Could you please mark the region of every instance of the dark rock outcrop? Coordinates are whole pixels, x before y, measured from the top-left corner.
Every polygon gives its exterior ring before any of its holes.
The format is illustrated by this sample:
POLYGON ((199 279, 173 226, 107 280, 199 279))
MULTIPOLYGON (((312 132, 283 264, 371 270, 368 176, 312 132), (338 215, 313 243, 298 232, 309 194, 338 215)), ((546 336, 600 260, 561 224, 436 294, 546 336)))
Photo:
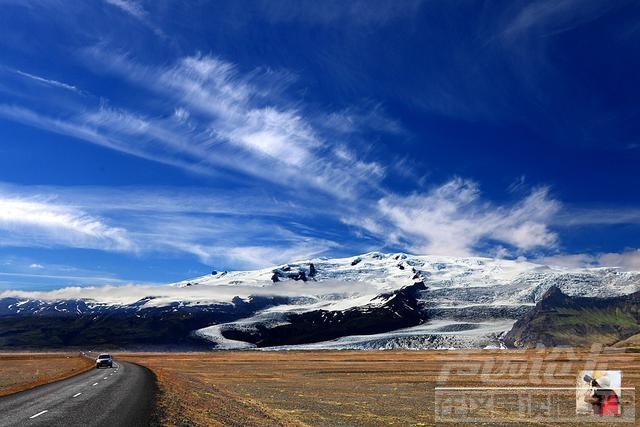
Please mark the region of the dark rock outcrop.
POLYGON ((273 274, 271 277, 271 281, 275 283, 281 281, 281 279, 289 279, 297 281, 301 281, 306 282, 308 279, 307 274, 304 270, 300 269, 296 272, 292 272, 292 268, 288 265, 282 268, 273 270, 273 274))
POLYGON ((363 335, 380 333, 417 325, 422 323, 427 319, 417 298, 421 291, 427 289, 423 283, 417 283, 392 292, 378 295, 370 304, 341 311, 316 310, 303 313, 295 313, 287 316, 288 324, 274 326, 259 324, 254 329, 240 328, 226 328, 221 332, 225 338, 249 342, 261 347, 302 344, 329 340, 348 335, 363 335))
POLYGON ((293 280, 298 281, 300 280, 305 282, 307 281, 307 277, 305 271, 301 270, 296 273, 291 273, 287 275, 288 278, 293 280))
POLYGON ((309 266, 309 276, 310 278, 314 278, 316 276, 317 272, 317 271, 313 263, 310 263, 309 266))

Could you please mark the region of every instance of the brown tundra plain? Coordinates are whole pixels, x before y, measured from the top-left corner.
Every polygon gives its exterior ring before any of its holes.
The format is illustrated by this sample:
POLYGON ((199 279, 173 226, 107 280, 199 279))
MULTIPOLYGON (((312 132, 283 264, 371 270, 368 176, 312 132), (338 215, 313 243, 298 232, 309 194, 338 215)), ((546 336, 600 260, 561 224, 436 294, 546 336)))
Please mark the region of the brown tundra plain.
POLYGON ((81 356, 77 353, 0 353, 0 396, 6 395, 31 388, 54 381, 62 379, 93 368, 94 364, 93 360, 81 356))
MULTIPOLYGON (((483 396, 495 395, 496 402, 505 403, 519 387, 552 387, 546 397, 553 400, 552 409, 561 414, 575 416, 576 394, 576 379, 582 370, 622 370, 622 387, 637 389, 640 385, 640 353, 627 351, 599 351, 579 349, 538 349, 525 351, 315 351, 269 352, 259 351, 195 353, 155 353, 121 354, 115 357, 148 366, 157 376, 160 392, 157 404, 160 423, 171 426, 247 425, 260 426, 299 426, 408 425, 419 426, 439 424, 444 421, 440 387, 477 387, 483 396)), ((483 419, 467 425, 514 425, 526 421, 532 425, 556 425, 557 421, 549 407, 523 409, 523 402, 512 399, 512 403, 495 405, 493 409, 484 408, 483 419)), ((623 392, 622 403, 626 424, 635 424, 636 401, 632 390, 623 392)), ((464 418, 480 414, 469 401, 469 412, 457 410, 449 424, 464 425, 464 418)), ((590 424, 594 416, 586 415, 578 421, 562 423, 568 426, 590 424)))

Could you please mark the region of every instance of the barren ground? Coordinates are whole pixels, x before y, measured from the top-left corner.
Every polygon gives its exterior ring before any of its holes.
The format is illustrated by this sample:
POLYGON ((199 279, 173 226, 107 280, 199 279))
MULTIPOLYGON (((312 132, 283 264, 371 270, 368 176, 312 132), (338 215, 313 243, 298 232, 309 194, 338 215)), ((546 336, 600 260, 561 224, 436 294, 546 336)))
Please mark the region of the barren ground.
POLYGON ((0 353, 0 396, 2 396, 68 377, 93 367, 93 361, 81 356, 77 353, 0 353))
MULTIPOLYGON (((623 372, 623 387, 640 387, 640 353, 623 353, 591 355, 585 350, 565 351, 484 351, 469 352, 456 351, 370 352, 335 351, 329 352, 272 352, 254 351, 238 352, 127 354, 119 357, 150 367, 156 374, 162 391, 158 405, 163 424, 176 426, 225 425, 287 426, 308 425, 431 425, 437 422, 436 412, 435 387, 479 387, 492 394, 491 387, 504 393, 517 386, 532 387, 575 387, 577 373, 584 369, 619 370, 623 372), (586 366, 587 361, 597 362, 597 365, 586 366)), ((554 391, 556 410, 570 416, 575 414, 575 391, 554 391)), ((494 409, 490 415, 495 418, 485 424, 495 426, 500 419, 512 426, 519 418, 515 410, 494 409)), ((626 411, 634 409, 634 401, 623 395, 626 411)), ((533 425, 556 425, 552 418, 536 421, 533 425)), ((585 422, 563 424, 584 426, 585 422)))

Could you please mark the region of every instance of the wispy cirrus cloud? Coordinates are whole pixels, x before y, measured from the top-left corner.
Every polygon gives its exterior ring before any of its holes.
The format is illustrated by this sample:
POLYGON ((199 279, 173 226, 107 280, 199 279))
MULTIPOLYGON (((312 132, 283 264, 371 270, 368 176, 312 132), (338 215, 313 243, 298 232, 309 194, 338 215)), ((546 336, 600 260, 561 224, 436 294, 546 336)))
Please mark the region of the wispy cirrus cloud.
MULTIPOLYGON (((500 205, 483 198, 478 183, 457 178, 422 193, 384 196, 366 207, 332 201, 310 205, 304 200, 285 193, 278 197, 249 190, 241 195, 232 190, 222 190, 136 187, 113 188, 99 187, 50 187, 1 185, 2 205, 10 219, 0 223, 5 245, 89 247, 103 250, 148 254, 188 254, 209 265, 224 265, 239 268, 263 267, 296 259, 309 258, 337 250, 349 253, 376 248, 398 248, 418 253, 457 255, 463 256, 480 254, 513 257, 523 254, 535 258, 538 253, 558 252, 559 240, 555 227, 569 227, 597 221, 597 215, 576 214, 577 223, 566 220, 573 216, 543 188, 534 189, 523 198, 500 205), (321 232, 319 224, 333 224, 340 221, 351 228, 350 233, 361 241, 344 246, 345 231, 327 230, 321 232), (21 202, 17 208, 6 200, 21 202), (36 210, 42 217, 32 218, 36 210)), ((614 253, 595 255, 558 255, 538 261, 568 266, 618 266, 631 269, 638 254, 631 252, 618 256, 614 253)), ((628 215, 599 219, 609 224, 625 224, 638 219, 628 215)))
MULTIPOLYGON (((134 114, 101 107, 91 112, 81 111, 64 118, 49 116, 21 106, 14 105, 0 104, 0 116, 17 122, 51 132, 71 137, 130 155, 180 168, 194 173, 211 174, 210 170, 195 162, 182 158, 169 155, 164 150, 158 150, 151 146, 153 141, 157 141, 152 134, 161 135, 169 139, 167 143, 178 140, 178 136, 174 135, 167 129, 163 129, 160 123, 145 119, 134 114), (131 144, 130 137, 141 137, 136 144, 131 144), (149 134, 144 133, 146 129, 150 130, 149 134)), ((187 149, 192 152, 191 148, 187 149)))
POLYGON ((595 20, 616 6, 615 3, 589 0, 538 0, 531 2, 526 2, 511 19, 504 30, 503 36, 512 38, 530 35, 530 31, 534 30, 537 37, 566 31, 595 20))
POLYGON ((93 50, 94 57, 111 65, 113 71, 128 79, 145 86, 181 104, 183 109, 203 117, 205 125, 200 124, 201 131, 209 135, 210 139, 202 143, 210 153, 209 158, 229 157, 250 157, 251 161, 238 162, 235 158, 231 162, 237 168, 242 167, 241 172, 267 180, 294 185, 301 183, 338 195, 347 195, 372 178, 365 170, 358 174, 351 169, 352 164, 343 159, 331 156, 331 151, 326 148, 333 143, 322 138, 320 129, 314 127, 298 108, 285 102, 278 105, 270 99, 269 89, 253 85, 254 76, 241 76, 234 65, 211 56, 196 56, 184 58, 172 67, 156 69, 133 64, 125 58, 93 50), (278 166, 278 174, 272 174, 274 164, 278 166), (233 151, 225 150, 227 144, 231 144, 233 151))
POLYGON ((504 206, 496 205, 482 198, 478 184, 469 180, 456 178, 425 193, 416 193, 406 196, 391 195, 381 198, 378 203, 376 215, 359 218, 344 218, 345 223, 359 226, 382 239, 384 235, 391 245, 405 246, 418 253, 445 254, 464 256, 476 254, 480 251, 479 245, 493 244, 496 250, 506 244, 520 252, 529 251, 538 248, 552 249, 557 245, 558 235, 548 226, 560 208, 559 202, 551 198, 545 188, 535 190, 525 198, 504 206))
POLYGON ((393 119, 384 111, 384 107, 378 103, 365 102, 362 106, 352 107, 336 112, 332 112, 323 118, 327 127, 341 133, 348 134, 371 131, 389 134, 405 134, 406 132, 402 125, 398 121, 393 119))
POLYGON ((149 212, 137 212, 133 218, 126 219, 136 230, 135 235, 146 251, 185 254, 191 254, 203 263, 211 265, 221 264, 237 268, 258 268, 297 259, 319 255, 340 245, 336 242, 317 236, 306 236, 278 223, 291 218, 282 214, 277 221, 273 218, 248 217, 243 215, 233 216, 204 217, 199 214, 161 215, 149 212))
MULTIPOLYGON (((183 58, 168 66, 145 66, 130 60, 126 56, 93 48, 86 51, 86 56, 98 67, 127 80, 141 90, 152 91, 161 96, 159 104, 167 111, 152 113, 112 107, 102 103, 94 109, 82 106, 62 113, 56 117, 14 104, 0 104, 0 116, 50 131, 66 135, 122 152, 197 173, 211 175, 221 170, 272 183, 288 188, 313 188, 340 198, 348 198, 357 193, 376 194, 386 170, 377 163, 365 158, 364 153, 352 151, 349 156, 338 155, 344 153, 342 140, 335 138, 334 129, 328 132, 297 103, 288 101, 269 88, 281 85, 281 74, 252 72, 241 75, 234 65, 214 57, 198 55, 183 58), (271 84, 272 77, 278 79, 271 84)), ((376 117, 368 116, 365 121, 371 126, 376 117)))
POLYGON ((0 194, 0 233, 2 237, 0 245, 5 246, 36 246, 53 247, 58 246, 102 249, 118 251, 135 251, 135 245, 124 229, 108 225, 101 219, 69 206, 59 205, 43 200, 7 196, 0 194))
POLYGON ((284 224, 291 223, 292 212, 306 212, 307 218, 322 219, 322 223, 342 223, 353 227, 354 235, 370 237, 363 244, 401 248, 420 253, 469 255, 481 253, 499 253, 505 256, 557 248, 558 235, 553 229, 562 206, 543 188, 535 190, 523 198, 504 205, 498 205, 483 198, 476 182, 458 178, 424 192, 402 195, 390 193, 382 186, 389 169, 376 162, 367 160, 361 147, 351 148, 338 136, 370 131, 402 134, 402 125, 386 116, 382 107, 374 104, 368 109, 353 108, 311 115, 302 105, 288 101, 281 94, 280 73, 273 85, 278 93, 270 91, 268 82, 273 74, 241 73, 235 65, 212 56, 196 55, 182 58, 169 65, 151 66, 135 62, 125 55, 94 47, 84 51, 84 58, 105 72, 126 80, 140 90, 150 91, 158 96, 159 111, 153 113, 113 107, 104 101, 97 107, 67 111, 64 117, 57 118, 15 105, 0 105, 0 116, 197 174, 246 177, 258 185, 247 190, 250 198, 260 193, 255 189, 265 183, 276 184, 279 192, 287 195, 290 205, 283 209, 275 206, 268 214, 255 206, 274 206, 271 200, 247 202, 234 195, 223 200, 201 200, 191 209, 171 210, 167 206, 184 206, 182 197, 173 195, 174 199, 141 195, 133 207, 125 207, 103 189, 100 196, 85 206, 99 218, 106 217, 126 231, 137 250, 188 253, 207 263, 220 261, 245 266, 261 266, 284 261, 289 257, 303 257, 320 254, 339 246, 337 238, 319 235, 316 227, 313 238, 284 224), (252 206, 251 220, 247 221, 245 206, 252 206), (313 194, 314 204, 309 203, 307 194, 313 194))
MULTIPOLYGON (((38 262, 34 258, 14 255, 1 255, 0 260, 0 292, 4 289, 28 289, 49 288, 54 284, 60 287, 78 285, 84 286, 93 285, 139 283, 151 283, 145 280, 124 279, 113 273, 100 268, 94 259, 88 267, 81 267, 55 262, 38 262)), ((67 259, 72 264, 75 260, 67 259)))
POLYGON ((43 274, 15 273, 11 272, 0 272, 0 276, 6 277, 26 279, 51 279, 68 281, 90 283, 96 284, 109 283, 113 284, 120 283, 130 283, 130 281, 122 280, 115 277, 102 277, 94 275, 88 275, 84 276, 76 275, 43 274))
POLYGON ((222 190, 212 194, 210 190, 168 188, 164 189, 135 187, 117 189, 101 187, 51 187, 0 185, 0 207, 4 208, 0 220, 0 235, 4 246, 91 248, 109 252, 124 252, 141 255, 158 254, 191 255, 203 263, 240 268, 264 267, 298 258, 309 258, 339 247, 329 233, 310 235, 307 229, 295 222, 311 218, 321 221, 331 220, 331 209, 307 209, 298 201, 285 196, 281 199, 249 193, 241 196, 222 190), (248 212, 246 206, 256 206, 248 212))
MULTIPOLYGON (((99 106, 91 106, 89 99, 81 105, 56 106, 55 115, 49 109, 26 107, 18 103, 0 105, 0 117, 71 137, 130 155, 176 167, 187 172, 211 176, 224 176, 225 180, 240 182, 247 180, 279 185, 282 190, 309 191, 343 200, 355 197, 376 198, 381 192, 381 182, 388 170, 379 163, 366 158, 366 151, 348 148, 344 136, 336 135, 336 122, 342 121, 342 132, 351 133, 363 128, 401 132, 401 125, 383 115, 381 106, 363 109, 356 108, 344 110, 336 114, 306 111, 303 103, 286 99, 282 92, 293 79, 290 73, 259 68, 242 74, 234 64, 210 55, 194 55, 181 58, 168 65, 145 65, 124 54, 116 53, 98 45, 84 50, 83 58, 95 68, 123 79, 140 91, 152 91, 158 98, 153 113, 147 108, 137 109, 131 105, 126 108, 113 107, 102 98, 99 106)), ((111 4, 139 18, 144 18, 148 15, 140 3, 122 0, 112 0, 111 4)))
POLYGON ((147 13, 139 2, 135 0, 103 0, 107 3, 118 8, 127 13, 139 19, 147 19, 147 13))
POLYGON ((562 213, 557 216, 556 221, 557 225, 568 226, 603 225, 618 225, 622 224, 633 225, 640 225, 640 209, 633 207, 608 207, 573 207, 562 213))
POLYGON ((78 93, 82 93, 77 87, 69 84, 52 79, 45 78, 43 77, 18 70, 12 70, 17 74, 21 76, 32 80, 45 85, 58 88, 64 89, 73 92, 78 93))
POLYGON ((160 27, 159 27, 152 22, 149 14, 140 1, 136 0, 102 0, 106 3, 118 9, 134 18, 143 24, 148 28, 156 34, 154 35, 165 38, 166 36, 160 27))

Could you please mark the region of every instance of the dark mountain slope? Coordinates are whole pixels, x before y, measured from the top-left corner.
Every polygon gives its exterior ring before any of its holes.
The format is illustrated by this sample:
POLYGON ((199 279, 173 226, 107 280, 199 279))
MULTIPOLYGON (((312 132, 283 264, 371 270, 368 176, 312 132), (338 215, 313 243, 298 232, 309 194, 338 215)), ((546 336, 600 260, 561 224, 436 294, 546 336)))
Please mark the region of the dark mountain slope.
POLYGON ((612 345, 640 333, 640 291, 629 295, 609 298, 595 298, 573 297, 566 295, 556 287, 552 287, 545 294, 540 302, 529 312, 515 323, 513 328, 505 335, 505 343, 510 346, 521 347, 535 347, 537 343, 547 346, 566 345, 577 346, 589 346, 596 342, 605 345, 612 345))
POLYGON ((24 309, 29 304, 24 304, 21 312, 17 313, 7 308, 16 303, 10 299, 0 300, 0 308, 4 307, 4 312, 0 311, 0 348, 25 349, 59 348, 66 347, 91 348, 98 346, 120 348, 142 348, 151 346, 177 348, 211 346, 191 334, 194 330, 214 324, 228 322, 252 315, 257 311, 272 306, 289 302, 288 298, 274 297, 256 297, 247 302, 236 297, 232 303, 224 303, 213 305, 180 306, 178 303, 162 307, 141 308, 148 298, 127 306, 90 306, 81 301, 68 301, 47 303, 40 301, 30 302, 36 312, 24 309))

